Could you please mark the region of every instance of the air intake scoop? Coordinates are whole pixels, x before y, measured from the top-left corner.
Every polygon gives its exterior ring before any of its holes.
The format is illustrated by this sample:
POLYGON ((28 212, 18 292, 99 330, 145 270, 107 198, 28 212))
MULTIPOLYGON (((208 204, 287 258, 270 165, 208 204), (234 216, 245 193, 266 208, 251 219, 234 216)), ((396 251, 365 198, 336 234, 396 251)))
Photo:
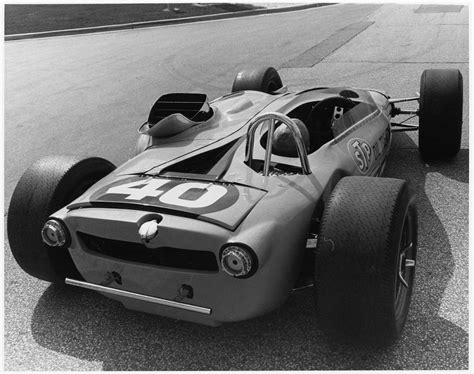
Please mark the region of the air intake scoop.
POLYGON ((213 115, 213 109, 209 106, 206 94, 190 93, 174 93, 161 96, 156 102, 151 109, 147 122, 142 125, 139 130, 140 133, 156 137, 169 137, 180 133, 194 126, 202 123, 210 119, 213 115))

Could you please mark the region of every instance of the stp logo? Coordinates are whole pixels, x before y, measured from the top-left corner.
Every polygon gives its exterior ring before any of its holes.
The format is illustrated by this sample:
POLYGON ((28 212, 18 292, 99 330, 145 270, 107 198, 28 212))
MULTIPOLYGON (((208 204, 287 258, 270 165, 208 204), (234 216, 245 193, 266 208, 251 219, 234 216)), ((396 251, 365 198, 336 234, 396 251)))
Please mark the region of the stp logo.
POLYGON ((361 139, 351 139, 348 144, 349 151, 351 154, 355 162, 362 174, 366 174, 368 172, 373 161, 373 156, 372 149, 367 142, 361 139))

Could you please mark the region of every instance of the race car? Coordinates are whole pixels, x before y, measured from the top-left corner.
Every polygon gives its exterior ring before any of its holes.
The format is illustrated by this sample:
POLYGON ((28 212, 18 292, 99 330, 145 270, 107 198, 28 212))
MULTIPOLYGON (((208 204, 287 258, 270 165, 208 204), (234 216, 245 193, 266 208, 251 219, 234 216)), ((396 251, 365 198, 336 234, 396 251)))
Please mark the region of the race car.
POLYGON ((382 91, 349 87, 317 87, 291 93, 273 67, 241 71, 235 77, 231 93, 211 101, 201 93, 172 93, 161 96, 152 107, 146 122, 140 126, 135 156, 118 168, 103 158, 49 157, 39 160, 24 172, 14 191, 8 213, 8 237, 12 253, 24 272, 42 280, 90 289, 121 302, 126 308, 213 326, 258 317, 281 306, 292 291, 313 286, 315 303, 315 317, 320 327, 332 336, 389 344, 400 337, 408 312, 414 281, 417 247, 417 213, 414 197, 406 181, 381 177, 388 157, 393 132, 419 130, 419 149, 423 159, 453 158, 460 149, 462 118, 462 74, 457 70, 424 70, 419 95, 395 100, 382 91), (398 115, 419 116, 418 125, 392 121, 398 115), (418 110, 402 110, 398 104, 412 101, 420 103, 418 110))

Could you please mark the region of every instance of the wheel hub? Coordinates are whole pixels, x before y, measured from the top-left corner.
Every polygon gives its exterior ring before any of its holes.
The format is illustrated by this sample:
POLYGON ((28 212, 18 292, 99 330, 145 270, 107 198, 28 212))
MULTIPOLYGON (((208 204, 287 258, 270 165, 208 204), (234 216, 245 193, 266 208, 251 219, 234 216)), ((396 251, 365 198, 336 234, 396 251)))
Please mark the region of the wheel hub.
POLYGON ((413 245, 413 243, 409 243, 409 245, 402 250, 400 255, 399 264, 399 269, 398 276, 399 280, 404 286, 408 288, 408 283, 406 279, 405 280, 405 276, 407 269, 408 268, 415 267, 415 260, 407 258, 407 252, 412 249, 413 245))

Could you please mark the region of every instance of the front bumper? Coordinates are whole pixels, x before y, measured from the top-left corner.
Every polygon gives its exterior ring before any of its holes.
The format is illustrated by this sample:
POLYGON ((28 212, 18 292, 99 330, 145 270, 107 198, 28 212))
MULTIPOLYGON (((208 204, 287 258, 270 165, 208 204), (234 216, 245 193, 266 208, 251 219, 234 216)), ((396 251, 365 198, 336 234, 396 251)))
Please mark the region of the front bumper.
POLYGON ((120 259, 93 251, 86 246, 79 233, 128 242, 142 243, 137 232, 141 223, 154 217, 149 212, 141 211, 114 209, 86 208, 71 211, 61 217, 71 231, 71 243, 69 251, 75 264, 85 281, 68 280, 67 283, 77 286, 92 289, 120 302, 129 309, 215 326, 222 323, 244 320, 264 314, 280 306, 287 298, 299 273, 292 270, 299 268, 298 256, 275 246, 270 251, 265 248, 258 248, 266 253, 264 263, 259 264, 259 270, 252 276, 245 279, 232 278, 221 269, 219 262, 219 253, 223 245, 233 241, 236 233, 210 223, 195 220, 191 218, 168 215, 162 215, 157 236, 146 245, 151 248, 172 247, 198 251, 213 251, 218 265, 217 270, 197 270, 155 265, 120 259), (180 291, 183 286, 192 288, 192 297, 182 297, 180 291), (119 274, 121 282, 107 281, 111 273, 119 274))
POLYGON ((109 287, 89 283, 77 280, 66 278, 65 283, 71 285, 104 293, 106 294, 119 296, 127 298, 132 299, 143 301, 154 304, 167 306, 179 309, 186 310, 207 315, 211 315, 212 311, 211 309, 169 300, 153 297, 146 295, 131 292, 109 287))

